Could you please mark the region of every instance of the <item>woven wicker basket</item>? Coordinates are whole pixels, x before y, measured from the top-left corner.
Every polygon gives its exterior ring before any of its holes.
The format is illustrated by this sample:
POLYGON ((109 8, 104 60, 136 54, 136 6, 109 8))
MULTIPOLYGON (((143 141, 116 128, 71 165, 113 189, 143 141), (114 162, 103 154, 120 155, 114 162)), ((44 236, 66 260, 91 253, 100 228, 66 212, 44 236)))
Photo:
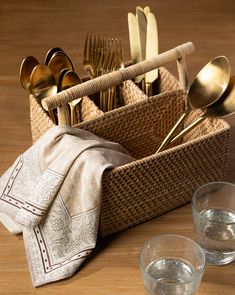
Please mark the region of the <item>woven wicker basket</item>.
MULTIPOLYGON (((185 64, 185 56, 193 51, 193 43, 186 43, 149 60, 86 82, 43 100, 44 109, 52 109, 76 98, 91 94, 114 85, 120 85, 120 91, 125 106, 106 113, 101 112, 87 96, 83 99, 82 108, 82 114, 83 122, 75 126, 92 132, 106 139, 118 142, 127 149, 136 161, 114 169, 105 171, 102 182, 103 187, 100 226, 100 236, 106 236, 118 232, 148 220, 184 204, 190 201, 192 194, 196 187, 206 182, 224 179, 225 174, 228 150, 230 127, 226 122, 220 119, 207 119, 200 125, 184 137, 181 144, 165 151, 155 154, 158 147, 185 107, 185 88, 187 84, 187 76, 185 64), (130 79, 174 60, 177 60, 180 84, 165 68, 160 68, 158 82, 159 94, 148 98, 130 79)), ((32 95, 30 96, 31 122, 33 141, 37 140, 53 123, 32 95)), ((199 112, 192 112, 185 124, 188 124, 197 116, 199 112)))

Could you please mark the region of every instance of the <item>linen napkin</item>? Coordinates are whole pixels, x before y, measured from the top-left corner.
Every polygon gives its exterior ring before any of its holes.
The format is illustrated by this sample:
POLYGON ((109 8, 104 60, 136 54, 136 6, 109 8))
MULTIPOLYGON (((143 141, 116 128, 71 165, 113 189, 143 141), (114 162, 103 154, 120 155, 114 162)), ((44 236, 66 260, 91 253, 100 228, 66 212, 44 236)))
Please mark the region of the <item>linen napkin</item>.
POLYGON ((59 280, 73 275, 95 246, 97 237, 101 200, 101 191, 102 175, 105 169, 122 165, 134 160, 123 147, 116 143, 105 140, 87 131, 67 126, 57 126, 52 128, 24 153, 18 157, 12 167, 8 169, 0 179, 0 220, 10 232, 15 234, 23 232, 24 243, 33 284, 35 287, 59 280))

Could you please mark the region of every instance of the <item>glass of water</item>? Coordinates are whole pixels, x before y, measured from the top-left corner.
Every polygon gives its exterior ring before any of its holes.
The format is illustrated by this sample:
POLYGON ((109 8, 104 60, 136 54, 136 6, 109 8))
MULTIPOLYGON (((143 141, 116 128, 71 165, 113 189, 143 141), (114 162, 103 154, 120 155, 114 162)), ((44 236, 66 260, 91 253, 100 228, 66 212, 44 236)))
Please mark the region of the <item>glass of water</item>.
POLYGON ((172 234, 165 234, 157 236, 145 243, 140 253, 140 267, 143 279, 146 295, 194 295, 197 291, 201 281, 205 266, 205 255, 202 249, 196 242, 184 237, 172 234))
POLYGON ((196 240, 200 244, 204 251, 206 256, 206 260, 209 264, 222 265, 227 264, 235 260, 235 185, 230 183, 222 182, 211 182, 199 187, 195 192, 193 196, 192 207, 196 240))

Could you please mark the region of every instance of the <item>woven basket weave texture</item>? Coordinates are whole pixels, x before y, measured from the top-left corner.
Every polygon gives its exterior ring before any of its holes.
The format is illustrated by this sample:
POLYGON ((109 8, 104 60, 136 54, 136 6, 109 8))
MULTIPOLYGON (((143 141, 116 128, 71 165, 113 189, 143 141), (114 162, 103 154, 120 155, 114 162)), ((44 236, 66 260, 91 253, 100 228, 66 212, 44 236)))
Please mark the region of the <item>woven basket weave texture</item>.
MULTIPOLYGON (((160 68, 160 77, 158 87, 161 93, 152 97, 148 97, 131 81, 124 82, 120 87, 120 92, 125 106, 106 113, 101 112, 88 97, 83 99, 82 114, 83 122, 75 126, 92 132, 106 139, 117 142, 124 146, 137 161, 128 164, 105 172, 103 178, 102 202, 100 224, 100 236, 106 236, 131 227, 171 210, 190 201, 192 194, 196 187, 206 182, 224 179, 228 150, 230 128, 226 122, 217 119, 211 120, 207 119, 200 125, 183 138, 182 144, 157 154, 155 152, 165 136, 182 112, 185 105, 185 92, 180 86, 176 78, 171 75, 165 68, 160 68)), ((53 125, 47 114, 31 95, 30 99, 31 111, 31 124, 33 141, 37 140, 45 131, 53 125)), ((185 124, 193 120, 199 113, 193 112, 185 124)))

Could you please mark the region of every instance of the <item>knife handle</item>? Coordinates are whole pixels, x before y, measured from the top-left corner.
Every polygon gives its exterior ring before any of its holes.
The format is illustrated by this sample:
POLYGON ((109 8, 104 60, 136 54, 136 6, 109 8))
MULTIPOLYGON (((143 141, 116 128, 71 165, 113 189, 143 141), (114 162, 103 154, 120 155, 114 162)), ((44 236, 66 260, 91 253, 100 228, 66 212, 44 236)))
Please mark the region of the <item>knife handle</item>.
POLYGON ((187 84, 187 80, 185 70, 185 56, 192 53, 195 49, 195 48, 192 42, 187 42, 172 49, 149 59, 119 70, 106 74, 72 87, 61 92, 57 94, 43 99, 42 104, 43 108, 48 111, 71 101, 79 97, 87 96, 98 92, 106 90, 114 85, 118 85, 125 81, 132 79, 140 75, 150 71, 166 64, 173 61, 178 61, 178 69, 180 80, 183 86, 187 84))

